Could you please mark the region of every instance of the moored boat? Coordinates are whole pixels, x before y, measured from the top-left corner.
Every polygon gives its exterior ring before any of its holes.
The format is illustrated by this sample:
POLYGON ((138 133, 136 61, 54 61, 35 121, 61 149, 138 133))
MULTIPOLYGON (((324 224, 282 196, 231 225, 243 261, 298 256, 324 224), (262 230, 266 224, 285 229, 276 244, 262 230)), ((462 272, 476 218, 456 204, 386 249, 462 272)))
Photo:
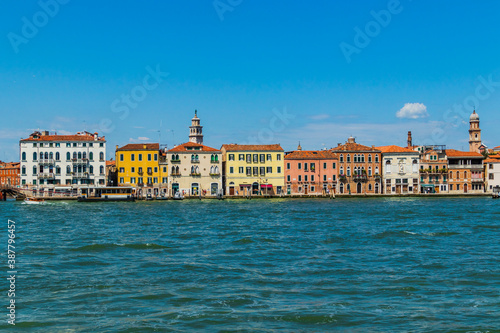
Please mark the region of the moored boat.
POLYGON ((114 201, 135 201, 135 198, 132 193, 134 187, 123 187, 94 187, 82 188, 82 194, 76 199, 80 202, 91 202, 114 201))
POLYGON ((176 192, 174 195, 173 199, 176 200, 183 200, 184 198, 184 196, 180 193, 182 192, 176 192))

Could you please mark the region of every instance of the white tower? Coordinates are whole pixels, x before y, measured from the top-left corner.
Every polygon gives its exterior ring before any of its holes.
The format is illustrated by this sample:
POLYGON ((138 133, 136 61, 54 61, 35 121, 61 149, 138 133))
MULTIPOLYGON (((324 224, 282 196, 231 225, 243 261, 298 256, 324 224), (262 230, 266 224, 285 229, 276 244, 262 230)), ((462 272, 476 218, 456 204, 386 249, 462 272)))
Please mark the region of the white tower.
POLYGON ((200 126, 200 120, 197 115, 197 110, 195 110, 195 114, 193 118, 192 119, 192 124, 190 128, 189 142, 191 142, 199 144, 203 144, 203 137, 202 130, 203 126, 200 126))
POLYGON ((481 130, 479 126, 480 124, 479 115, 474 111, 470 117, 469 141, 469 148, 470 152, 480 152, 479 148, 482 144, 481 139, 481 130))

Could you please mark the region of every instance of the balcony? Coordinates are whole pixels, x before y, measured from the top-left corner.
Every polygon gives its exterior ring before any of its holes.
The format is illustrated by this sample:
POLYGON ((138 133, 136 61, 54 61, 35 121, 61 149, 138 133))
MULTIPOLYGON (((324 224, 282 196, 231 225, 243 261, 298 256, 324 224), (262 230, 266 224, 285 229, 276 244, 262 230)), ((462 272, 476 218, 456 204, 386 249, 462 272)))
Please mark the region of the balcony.
POLYGON ((147 183, 146 186, 148 187, 152 187, 153 185, 153 183, 147 183))
POLYGON ((177 176, 181 176, 181 175, 180 171, 179 173, 171 173, 170 176, 177 177, 177 176))
POLYGON ((71 160, 73 164, 88 164, 89 162, 88 158, 72 158, 72 160, 71 160))
POLYGON ((201 173, 190 173, 190 176, 196 177, 200 177, 201 175, 201 173))
POLYGON ((483 170, 484 168, 485 167, 481 164, 482 165, 449 165, 449 169, 462 169, 479 170, 483 170))
POLYGON ((210 176, 216 177, 220 176, 220 173, 210 173, 210 176))
POLYGON ((143 175, 145 173, 141 170, 139 170, 138 173, 139 175, 143 175))
POLYGON ((480 182, 484 182, 483 178, 473 178, 470 180, 474 183, 480 182))
POLYGON ((191 163, 198 163, 201 161, 198 159, 191 159, 191 163))
POLYGON ((357 181, 357 182, 361 181, 362 182, 366 182, 367 180, 367 176, 365 175, 354 175, 353 177, 353 181, 357 181))
POLYGON ((171 159, 170 162, 173 163, 179 163, 182 161, 179 159, 171 159))
POLYGON ((152 170, 148 170, 147 173, 148 175, 152 175, 153 174, 152 170))
POLYGON ((139 187, 143 187, 144 185, 144 183, 140 182, 141 183, 137 183, 137 184, 139 187))
POLYGON ((87 172, 73 172, 72 175, 73 178, 84 178, 84 179, 89 177, 89 173, 87 172))
POLYGON ((39 175, 38 173, 38 178, 45 179, 51 179, 55 178, 55 174, 53 173, 40 173, 39 175))
POLYGON ((340 175, 339 177, 339 181, 344 182, 348 181, 347 180, 347 177, 344 175, 340 175))
POLYGON ((45 165, 54 165, 54 159, 40 159, 38 163, 38 164, 45 165))
POLYGON ((211 159, 210 163, 217 164, 219 163, 219 160, 217 160, 211 159))

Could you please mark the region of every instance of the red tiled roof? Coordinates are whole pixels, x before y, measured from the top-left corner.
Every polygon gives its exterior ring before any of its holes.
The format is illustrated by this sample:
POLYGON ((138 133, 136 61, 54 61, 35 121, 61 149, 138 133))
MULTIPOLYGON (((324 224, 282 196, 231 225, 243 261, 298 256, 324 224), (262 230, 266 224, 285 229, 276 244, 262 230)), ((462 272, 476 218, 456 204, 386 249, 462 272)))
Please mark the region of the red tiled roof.
POLYGON ((500 149, 500 146, 496 147, 492 148, 494 149, 500 149))
POLYGON ((262 145, 250 145, 230 144, 223 144, 222 147, 223 148, 227 151, 279 151, 283 152, 283 148, 278 144, 262 145))
POLYGON ((380 152, 380 150, 379 150, 374 147, 370 147, 356 143, 352 143, 348 142, 337 147, 330 149, 333 151, 354 151, 359 152, 363 151, 370 152, 380 152))
POLYGON ((500 163, 500 158, 489 158, 485 160, 484 159, 484 163, 500 163))
POLYGON ((1 162, 0 160, 0 168, 5 169, 12 169, 12 168, 16 169, 20 168, 20 162, 1 162))
POLYGON ((286 155, 285 154, 285 159, 338 159, 337 155, 334 153, 330 151, 320 150, 322 151, 294 151, 286 155))
POLYGON ((191 142, 187 142, 187 143, 182 144, 171 149, 166 152, 176 152, 195 151, 203 151, 216 152, 220 152, 220 150, 200 144, 195 143, 191 142), (200 150, 188 149, 189 148, 195 148, 193 147, 198 147, 202 148, 200 150))
MULTIPOLYGON (((32 133, 29 138, 19 140, 22 142, 27 142, 50 141, 61 141, 65 142, 70 141, 94 141, 94 135, 90 133, 77 134, 73 135, 43 135, 35 133, 32 133)), ((105 141, 105 137, 99 137, 98 135, 97 141, 105 141)))
POLYGON ((418 152, 407 148, 401 147, 394 145, 388 145, 390 146, 385 146, 377 147, 376 149, 380 150, 383 153, 411 153, 418 154, 418 152))
POLYGON ((468 152, 460 151, 452 149, 446 149, 446 155, 449 157, 475 157, 482 158, 483 156, 482 154, 474 152, 468 152))
POLYGON ((128 144, 122 147, 116 149, 116 151, 151 151, 155 150, 158 151, 159 149, 159 143, 141 143, 137 144, 128 144))
POLYGON ((114 161, 106 161, 106 166, 112 166, 116 165, 116 161, 112 160, 114 161))

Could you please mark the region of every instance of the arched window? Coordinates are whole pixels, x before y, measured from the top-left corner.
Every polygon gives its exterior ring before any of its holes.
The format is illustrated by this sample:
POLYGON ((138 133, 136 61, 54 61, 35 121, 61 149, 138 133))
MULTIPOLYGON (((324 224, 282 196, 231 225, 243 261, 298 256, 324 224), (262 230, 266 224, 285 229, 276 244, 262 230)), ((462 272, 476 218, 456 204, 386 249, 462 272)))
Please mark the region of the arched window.
POLYGON ((179 166, 176 166, 176 173, 179 174, 180 172, 179 166))
POLYGON ((351 174, 351 170, 349 165, 347 168, 347 176, 350 176, 351 174))
POLYGON ((364 164, 365 160, 365 156, 363 153, 361 156, 361 162, 363 162, 364 164))
POLYGON ((342 153, 340 156, 340 162, 344 162, 344 157, 342 153))
POLYGON ((59 174, 57 175, 61 174, 61 169, 58 165, 56 168, 56 174, 59 174))
POLYGON ((71 168, 68 164, 67 169, 66 171, 68 175, 69 174, 71 173, 71 168))
POLYGON ((191 174, 194 174, 195 172, 195 168, 193 165, 191 168, 191 174))
POLYGON ((368 162, 371 163, 372 161, 372 155, 370 155, 372 154, 368 155, 368 162))
POLYGON ((340 168, 340 175, 344 175, 344 170, 342 165, 340 168))
POLYGON ((349 153, 347 156, 347 163, 350 163, 351 161, 351 157, 349 153))
POLYGON ((37 159, 37 153, 35 152, 33 152, 33 160, 36 161, 37 159))
POLYGON ((89 167, 89 173, 92 174, 93 174, 93 170, 94 172, 93 167, 91 164, 89 167))
POLYGON ((24 165, 22 168, 22 174, 25 175, 26 173, 26 168, 24 165))
POLYGON ((58 152, 56 152, 55 157, 56 155, 56 160, 59 161, 60 159, 60 153, 58 152))
POLYGON ((49 159, 53 159, 53 152, 50 152, 49 157, 49 159))
POLYGON ((45 154, 45 159, 49 159, 49 155, 46 151, 45 154))
POLYGON ((100 174, 104 174, 105 173, 104 170, 104 166, 100 166, 100 174))
POLYGON ((90 152, 89 155, 89 160, 93 160, 93 152, 90 152))
POLYGON ((391 173, 391 161, 389 160, 387 160, 385 166, 386 164, 386 168, 385 172, 387 173, 391 173))
POLYGON ((70 152, 67 152, 66 157, 67 160, 70 160, 71 159, 71 155, 70 152))
POLYGON ((174 165, 173 167, 172 165, 172 168, 171 173, 173 174, 177 173, 174 171, 176 170, 174 165))
POLYGON ((77 159, 77 153, 75 152, 73 152, 73 159, 77 159))
POLYGON ((83 152, 83 159, 86 159, 86 152, 83 152))
POLYGON ((460 175, 458 170, 456 173, 456 178, 459 179, 460 179, 460 175))
POLYGON ((33 166, 33 175, 36 175, 37 173, 37 167, 35 166, 33 166))
POLYGON ((215 158, 216 163, 218 160, 218 155, 216 153, 215 158))
POLYGON ((211 156, 211 162, 215 162, 215 157, 213 153, 211 156))
POLYGON ((417 173, 418 171, 418 162, 417 160, 413 160, 412 164, 413 168, 413 173, 417 173))
POLYGON ((101 161, 104 160, 104 153, 102 152, 100 152, 99 157, 101 161))
POLYGON ((22 160, 25 161, 26 161, 26 152, 23 152, 22 155, 22 160))
POLYGON ((355 154, 353 159, 355 164, 356 163, 358 162, 358 156, 359 155, 355 154))
POLYGON ((82 157, 82 153, 80 152, 78 152, 78 159, 81 159, 82 157))
POLYGON ((378 163, 379 161, 379 155, 375 155, 375 163, 378 163))
POLYGON ((467 171, 465 171, 464 174, 464 179, 467 179, 467 171))
POLYGON ((219 168, 217 165, 215 168, 215 173, 218 174, 219 174, 219 168))
POLYGON ((74 165, 73 168, 73 172, 76 173, 77 173, 78 169, 76 165, 74 165))

